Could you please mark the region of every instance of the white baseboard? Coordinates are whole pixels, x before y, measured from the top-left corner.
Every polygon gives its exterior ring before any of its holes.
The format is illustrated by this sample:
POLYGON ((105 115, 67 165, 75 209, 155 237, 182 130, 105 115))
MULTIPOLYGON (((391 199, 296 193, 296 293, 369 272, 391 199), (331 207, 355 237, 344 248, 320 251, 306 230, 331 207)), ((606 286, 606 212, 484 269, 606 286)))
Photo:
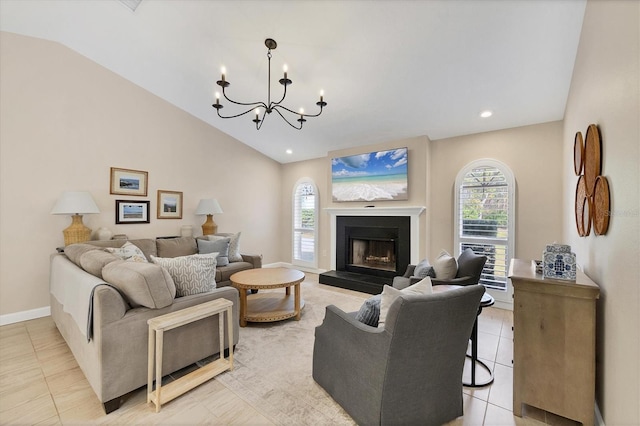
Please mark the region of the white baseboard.
POLYGON ((26 311, 18 312, 4 315, 0 315, 0 326, 2 326, 20 322, 34 319, 49 316, 51 315, 51 311, 49 306, 39 308, 26 311))
POLYGON ((273 263, 262 265, 263 268, 271 268, 282 267, 292 269, 296 269, 302 271, 311 273, 318 274, 328 271, 324 269, 310 268, 296 265, 286 262, 276 262, 273 263))

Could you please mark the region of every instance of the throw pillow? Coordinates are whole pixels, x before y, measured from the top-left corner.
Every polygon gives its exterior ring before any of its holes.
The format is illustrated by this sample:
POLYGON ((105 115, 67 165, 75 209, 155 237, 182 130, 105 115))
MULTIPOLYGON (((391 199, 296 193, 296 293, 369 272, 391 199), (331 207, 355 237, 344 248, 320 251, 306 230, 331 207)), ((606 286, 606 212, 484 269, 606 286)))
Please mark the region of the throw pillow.
POLYGON ((229 253, 230 238, 223 238, 218 240, 214 241, 198 239, 197 241, 199 254, 207 254, 217 252, 219 253, 217 259, 217 266, 227 266, 229 262, 228 252, 229 253))
POLYGON ((193 255, 198 253, 198 248, 195 239, 192 237, 180 237, 178 238, 162 238, 156 240, 157 252, 157 257, 164 258, 171 258, 181 256, 193 255))
POLYGON ((436 277, 435 272, 433 266, 430 265, 428 259, 424 259, 419 263, 415 267, 413 275, 420 278, 424 278, 428 276, 434 278, 436 277))
POLYGON ((199 254, 169 258, 163 258, 152 256, 152 262, 166 268, 174 282, 176 287, 176 295, 179 297, 207 292, 216 288, 215 276, 218 252, 208 254, 199 254))
POLYGON ((444 280, 451 279, 455 278, 457 273, 457 263, 456 259, 452 257, 449 253, 444 250, 442 250, 437 258, 434 262, 435 277, 440 280, 444 280))
POLYGON ((369 298, 365 301, 356 315, 356 320, 373 327, 377 327, 379 319, 380 314, 380 310, 381 294, 379 294, 369 298))
POLYGON ((404 294, 415 295, 421 295, 430 294, 433 292, 432 288, 431 277, 427 277, 422 280, 402 290, 397 289, 387 285, 384 286, 381 296, 379 321, 378 322, 378 327, 383 327, 390 307, 399 296, 404 294))
POLYGON ((239 262, 244 261, 240 253, 239 240, 241 232, 235 234, 225 233, 220 233, 213 235, 209 235, 207 236, 210 241, 214 241, 219 240, 225 238, 230 238, 229 252, 228 256, 229 258, 229 262, 239 262))
POLYGON ((176 287, 174 282, 168 271, 161 266, 147 262, 129 262, 118 260, 118 261, 110 263, 103 268, 102 273, 105 280, 119 290, 126 298, 132 307, 143 306, 154 309, 162 308, 172 304, 176 293, 176 287))
POLYGON ((115 255, 126 261, 138 262, 147 263, 148 261, 142 250, 135 245, 127 241, 122 247, 118 248, 105 248, 104 250, 107 252, 115 255))

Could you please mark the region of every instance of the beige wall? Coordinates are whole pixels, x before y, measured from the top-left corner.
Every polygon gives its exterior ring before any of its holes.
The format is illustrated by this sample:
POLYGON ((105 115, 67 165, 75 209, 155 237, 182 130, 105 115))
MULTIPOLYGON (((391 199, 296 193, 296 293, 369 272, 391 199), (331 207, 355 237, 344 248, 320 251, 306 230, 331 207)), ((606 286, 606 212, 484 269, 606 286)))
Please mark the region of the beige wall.
MULTIPOLYGON (((304 177, 312 178, 318 188, 320 202, 319 215, 319 228, 318 269, 330 269, 331 262, 330 255, 330 230, 329 215, 324 209, 329 207, 342 208, 359 208, 369 204, 377 207, 426 206, 427 192, 427 166, 429 147, 429 139, 425 136, 354 148, 329 152, 325 158, 311 160, 287 164, 283 165, 282 184, 282 202, 283 222, 289 227, 283 231, 283 261, 292 262, 292 251, 291 212, 293 189, 297 181, 304 177), (332 201, 331 186, 331 159, 337 157, 360 154, 374 151, 398 148, 408 147, 409 201, 346 202, 338 203, 332 201)), ((420 237, 420 256, 426 256, 426 230, 420 237)), ((421 217, 420 227, 425 231, 428 214, 426 211, 421 217)))
POLYGON ((180 226, 189 223, 198 233, 205 218, 193 215, 199 198, 216 196, 225 212, 215 217, 221 232, 242 232, 241 247, 243 252, 263 254, 265 264, 280 260, 279 246, 272 243, 280 239, 280 164, 272 160, 82 56, 59 44, 2 32, 0 38, 0 233, 0 316, 49 306, 48 277, 49 255, 63 244, 62 230, 70 224, 70 217, 49 215, 54 203, 63 190, 89 190, 101 211, 99 215, 85 215, 84 222, 94 230, 104 225, 116 233, 125 233, 131 237, 150 237, 179 234, 180 226), (147 198, 109 195, 109 171, 111 166, 149 171, 149 185, 147 198), (115 199, 151 200, 151 223, 142 225, 115 225, 115 199), (183 220, 157 220, 155 214, 157 189, 184 191, 183 220))
POLYGON ((433 182, 429 201, 432 206, 430 252, 437 254, 442 248, 454 254, 453 240, 454 186, 456 177, 462 168, 473 161, 485 158, 497 160, 508 166, 513 173, 516 183, 516 241, 514 258, 539 259, 546 245, 555 241, 562 242, 562 221, 561 217, 562 201, 561 171, 562 151, 562 122, 535 125, 433 141, 431 149, 431 178, 433 182))
POLYGON ((601 295, 597 308, 597 401, 606 425, 640 425, 640 266, 640 174, 640 87, 640 1, 588 1, 565 115, 563 143, 564 229, 565 240, 571 245, 586 272, 600 287, 601 295), (588 124, 599 125, 602 141, 602 174, 608 178, 611 195, 611 214, 609 231, 603 236, 578 237, 573 214, 575 187, 577 180, 572 168, 574 135, 578 130, 585 134, 588 124))

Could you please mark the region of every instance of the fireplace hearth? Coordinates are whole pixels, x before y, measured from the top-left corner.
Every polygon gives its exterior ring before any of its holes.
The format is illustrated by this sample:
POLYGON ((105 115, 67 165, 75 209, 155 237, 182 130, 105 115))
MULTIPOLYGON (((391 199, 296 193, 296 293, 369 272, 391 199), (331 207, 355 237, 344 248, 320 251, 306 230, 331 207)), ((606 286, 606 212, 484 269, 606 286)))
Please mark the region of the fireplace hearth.
POLYGON ((336 216, 336 225, 335 270, 320 274, 320 283, 375 294, 380 293, 385 284, 390 285, 394 276, 402 275, 410 262, 411 254, 411 247, 410 216, 336 216))

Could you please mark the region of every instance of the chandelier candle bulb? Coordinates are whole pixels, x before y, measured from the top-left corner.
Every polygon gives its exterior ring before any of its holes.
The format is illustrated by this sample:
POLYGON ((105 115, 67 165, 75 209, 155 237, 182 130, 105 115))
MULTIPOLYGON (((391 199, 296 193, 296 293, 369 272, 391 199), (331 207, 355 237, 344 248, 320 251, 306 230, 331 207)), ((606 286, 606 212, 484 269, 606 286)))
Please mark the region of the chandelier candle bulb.
POLYGON ((285 81, 287 78, 287 74, 288 68, 286 64, 283 66, 284 76, 285 81))
POLYGON ((223 67, 221 69, 221 79, 224 83, 225 79, 226 69, 227 68, 223 67))

